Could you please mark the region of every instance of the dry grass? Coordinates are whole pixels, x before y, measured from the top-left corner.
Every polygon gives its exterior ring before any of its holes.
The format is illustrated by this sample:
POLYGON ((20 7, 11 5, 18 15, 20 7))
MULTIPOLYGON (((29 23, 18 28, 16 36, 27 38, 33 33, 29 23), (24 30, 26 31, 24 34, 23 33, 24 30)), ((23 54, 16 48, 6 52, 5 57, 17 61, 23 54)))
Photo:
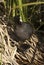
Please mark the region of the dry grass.
MULTIPOLYGON (((2 54, 2 65, 10 65, 8 64, 15 65, 40 65, 38 64, 44 65, 44 59, 43 61, 44 57, 43 59, 44 54, 44 53, 43 53, 39 50, 37 46, 38 44, 38 42, 37 44, 38 40, 37 36, 33 34, 31 38, 30 39, 31 42, 30 43, 27 39, 24 43, 21 44, 21 42, 19 43, 18 44, 15 40, 11 39, 8 33, 8 29, 11 27, 8 27, 4 22, 2 26, 2 24, 0 24, 0 50, 2 54), (29 45, 29 49, 27 46, 27 49, 26 49, 22 47, 22 44, 27 45, 29 45), (14 46, 13 48, 12 45, 14 45, 14 46), (14 41, 14 44, 13 43, 14 41)), ((11 29, 13 30, 12 27, 11 29)))

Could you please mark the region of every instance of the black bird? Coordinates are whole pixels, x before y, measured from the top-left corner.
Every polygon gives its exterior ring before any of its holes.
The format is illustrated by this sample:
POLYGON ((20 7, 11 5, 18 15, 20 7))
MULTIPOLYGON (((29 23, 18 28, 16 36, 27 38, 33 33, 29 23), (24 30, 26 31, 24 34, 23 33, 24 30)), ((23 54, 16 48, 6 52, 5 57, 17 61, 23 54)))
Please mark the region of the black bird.
POLYGON ((14 40, 18 41, 16 42, 20 41, 24 41, 30 38, 33 32, 33 28, 31 24, 28 22, 22 22, 20 21, 20 17, 19 16, 15 16, 14 19, 15 25, 14 32, 10 31, 10 33, 9 33, 11 38, 14 40))

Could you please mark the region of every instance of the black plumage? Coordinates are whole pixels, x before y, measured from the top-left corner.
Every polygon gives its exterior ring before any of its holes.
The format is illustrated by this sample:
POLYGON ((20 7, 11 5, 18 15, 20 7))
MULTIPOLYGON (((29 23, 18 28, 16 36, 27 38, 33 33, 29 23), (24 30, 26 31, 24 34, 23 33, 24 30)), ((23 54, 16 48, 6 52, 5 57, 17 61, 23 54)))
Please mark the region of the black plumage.
POLYGON ((15 16, 14 19, 15 25, 14 32, 11 31, 9 34, 10 34, 10 37, 13 37, 11 38, 17 41, 25 41, 25 40, 30 38, 33 32, 33 28, 31 24, 28 22, 21 22, 19 16, 15 16), (11 34, 12 34, 12 35, 11 36, 11 34))

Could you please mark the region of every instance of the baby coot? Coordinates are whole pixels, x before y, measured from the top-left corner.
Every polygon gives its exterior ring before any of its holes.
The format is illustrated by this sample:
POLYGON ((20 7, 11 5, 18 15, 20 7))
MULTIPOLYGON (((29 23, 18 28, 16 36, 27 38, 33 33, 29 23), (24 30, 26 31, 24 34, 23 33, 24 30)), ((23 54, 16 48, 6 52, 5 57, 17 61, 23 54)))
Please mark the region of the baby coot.
POLYGON ((15 16, 13 21, 15 22, 14 27, 15 25, 14 29, 14 33, 12 30, 9 30, 9 34, 12 39, 18 42, 20 41, 24 41, 30 38, 33 33, 33 26, 28 22, 22 22, 20 21, 20 17, 19 16, 15 16))

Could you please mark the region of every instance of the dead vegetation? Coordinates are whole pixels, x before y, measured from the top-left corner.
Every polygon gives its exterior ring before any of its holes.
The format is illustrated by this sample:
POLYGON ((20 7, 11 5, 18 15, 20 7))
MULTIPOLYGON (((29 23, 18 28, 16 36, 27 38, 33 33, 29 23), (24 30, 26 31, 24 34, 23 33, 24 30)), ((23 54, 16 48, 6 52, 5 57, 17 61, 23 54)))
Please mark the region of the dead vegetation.
MULTIPOLYGON (((43 50, 44 48, 43 47, 44 46, 44 43, 43 44, 39 43, 38 38, 36 35, 33 34, 28 42, 28 40, 25 41, 24 43, 21 43, 21 42, 18 43, 18 42, 15 41, 15 40, 12 39, 12 38, 10 38, 9 34, 8 34, 8 28, 10 30, 10 28, 11 28, 11 30, 14 30, 11 27, 8 26, 3 22, 3 24, 2 23, 0 23, 0 52, 2 52, 2 65, 38 65, 41 64, 41 65, 44 65, 44 51, 42 52, 41 49, 43 50), (42 46, 40 47, 40 46, 42 46), (41 48, 41 49, 40 48, 41 48)), ((4 21, 4 20, 3 20, 4 21)), ((11 32, 10 32, 11 33, 11 32)))

